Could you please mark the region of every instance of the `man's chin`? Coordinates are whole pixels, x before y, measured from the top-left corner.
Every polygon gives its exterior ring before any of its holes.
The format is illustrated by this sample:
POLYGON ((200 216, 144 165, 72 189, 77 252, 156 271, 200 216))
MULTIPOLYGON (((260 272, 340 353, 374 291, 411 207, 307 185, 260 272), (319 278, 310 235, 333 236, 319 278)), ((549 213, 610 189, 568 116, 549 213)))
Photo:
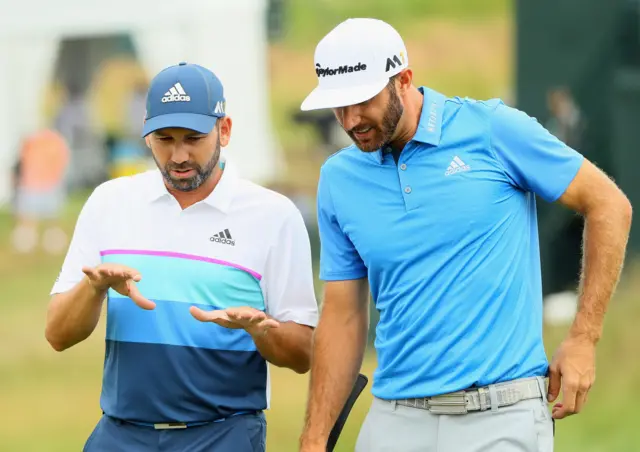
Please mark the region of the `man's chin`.
POLYGON ((386 144, 382 140, 378 139, 370 139, 364 142, 357 140, 352 134, 348 134, 356 147, 363 152, 368 153, 376 152, 386 144))
POLYGON ((171 186, 175 189, 182 192, 189 192, 197 189, 199 185, 195 179, 189 179, 187 180, 170 178, 171 186))
POLYGON ((384 145, 375 143, 370 142, 364 143, 358 142, 357 140, 353 140, 354 143, 359 150, 366 153, 370 153, 378 151, 384 145))

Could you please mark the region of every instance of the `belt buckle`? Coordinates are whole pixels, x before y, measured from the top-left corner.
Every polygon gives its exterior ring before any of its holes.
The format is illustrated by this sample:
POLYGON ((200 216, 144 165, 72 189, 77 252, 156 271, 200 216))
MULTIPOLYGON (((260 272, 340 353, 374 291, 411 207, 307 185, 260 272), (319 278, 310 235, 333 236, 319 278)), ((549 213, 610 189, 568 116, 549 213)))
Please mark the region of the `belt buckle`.
POLYGON ((179 422, 175 422, 173 423, 162 423, 154 424, 154 429, 158 430, 169 429, 183 429, 187 428, 187 424, 185 423, 179 422))
POLYGON ((429 408, 429 411, 435 414, 451 414, 453 415, 458 414, 465 414, 468 412, 467 405, 467 399, 465 390, 456 392, 434 396, 427 399, 427 403, 429 408))

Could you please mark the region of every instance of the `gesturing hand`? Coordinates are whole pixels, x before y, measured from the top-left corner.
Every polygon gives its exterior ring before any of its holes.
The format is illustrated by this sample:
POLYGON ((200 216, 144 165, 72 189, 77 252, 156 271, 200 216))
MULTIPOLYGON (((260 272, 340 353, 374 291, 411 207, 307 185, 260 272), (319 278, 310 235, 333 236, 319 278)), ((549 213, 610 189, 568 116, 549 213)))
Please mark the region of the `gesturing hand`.
POLYGON ((136 282, 140 281, 142 277, 137 270, 118 264, 109 263, 99 265, 95 268, 87 267, 82 268, 83 273, 87 276, 90 284, 98 291, 105 291, 110 288, 122 295, 130 298, 135 304, 144 309, 151 310, 155 308, 155 303, 143 297, 137 287, 136 282))
POLYGON ((548 395, 549 402, 553 402, 558 396, 562 386, 562 403, 557 403, 553 406, 552 415, 554 419, 561 419, 580 412, 587 400, 588 393, 595 380, 595 344, 587 339, 573 338, 567 338, 560 346, 554 357, 550 366, 550 373, 548 395))
POLYGON ((190 312, 196 319, 202 322, 212 322, 223 327, 233 329, 243 329, 253 336, 263 336, 270 328, 276 328, 280 325, 276 320, 269 318, 264 312, 254 308, 248 307, 237 307, 221 310, 205 311, 192 305, 190 312))

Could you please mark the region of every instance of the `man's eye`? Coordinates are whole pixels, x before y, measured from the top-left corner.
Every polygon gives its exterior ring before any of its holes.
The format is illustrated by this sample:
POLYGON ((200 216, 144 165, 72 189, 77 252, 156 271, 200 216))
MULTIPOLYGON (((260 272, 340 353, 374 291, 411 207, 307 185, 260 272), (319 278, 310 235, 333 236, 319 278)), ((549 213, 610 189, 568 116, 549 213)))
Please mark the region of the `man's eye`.
POLYGON ((188 141, 195 142, 201 139, 203 137, 190 137, 189 136, 188 141))
POLYGON ((170 137, 158 137, 159 141, 166 142, 170 141, 173 139, 170 137))

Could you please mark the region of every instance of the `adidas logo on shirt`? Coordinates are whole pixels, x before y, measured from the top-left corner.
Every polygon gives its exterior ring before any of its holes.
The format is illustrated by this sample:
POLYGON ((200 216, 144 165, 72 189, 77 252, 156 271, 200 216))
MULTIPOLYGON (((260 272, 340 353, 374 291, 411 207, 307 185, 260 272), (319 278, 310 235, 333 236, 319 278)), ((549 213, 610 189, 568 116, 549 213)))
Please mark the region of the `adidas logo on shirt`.
POLYGON ((164 103, 171 102, 188 102, 191 100, 179 82, 177 82, 170 90, 165 93, 161 101, 164 103))
POLYGON ((445 173, 445 177, 459 172, 468 171, 471 169, 469 165, 465 164, 458 156, 455 156, 445 173))
POLYGON ((232 238, 230 233, 228 229, 225 229, 225 230, 213 235, 214 236, 210 237, 210 241, 228 245, 235 246, 235 242, 232 238))

